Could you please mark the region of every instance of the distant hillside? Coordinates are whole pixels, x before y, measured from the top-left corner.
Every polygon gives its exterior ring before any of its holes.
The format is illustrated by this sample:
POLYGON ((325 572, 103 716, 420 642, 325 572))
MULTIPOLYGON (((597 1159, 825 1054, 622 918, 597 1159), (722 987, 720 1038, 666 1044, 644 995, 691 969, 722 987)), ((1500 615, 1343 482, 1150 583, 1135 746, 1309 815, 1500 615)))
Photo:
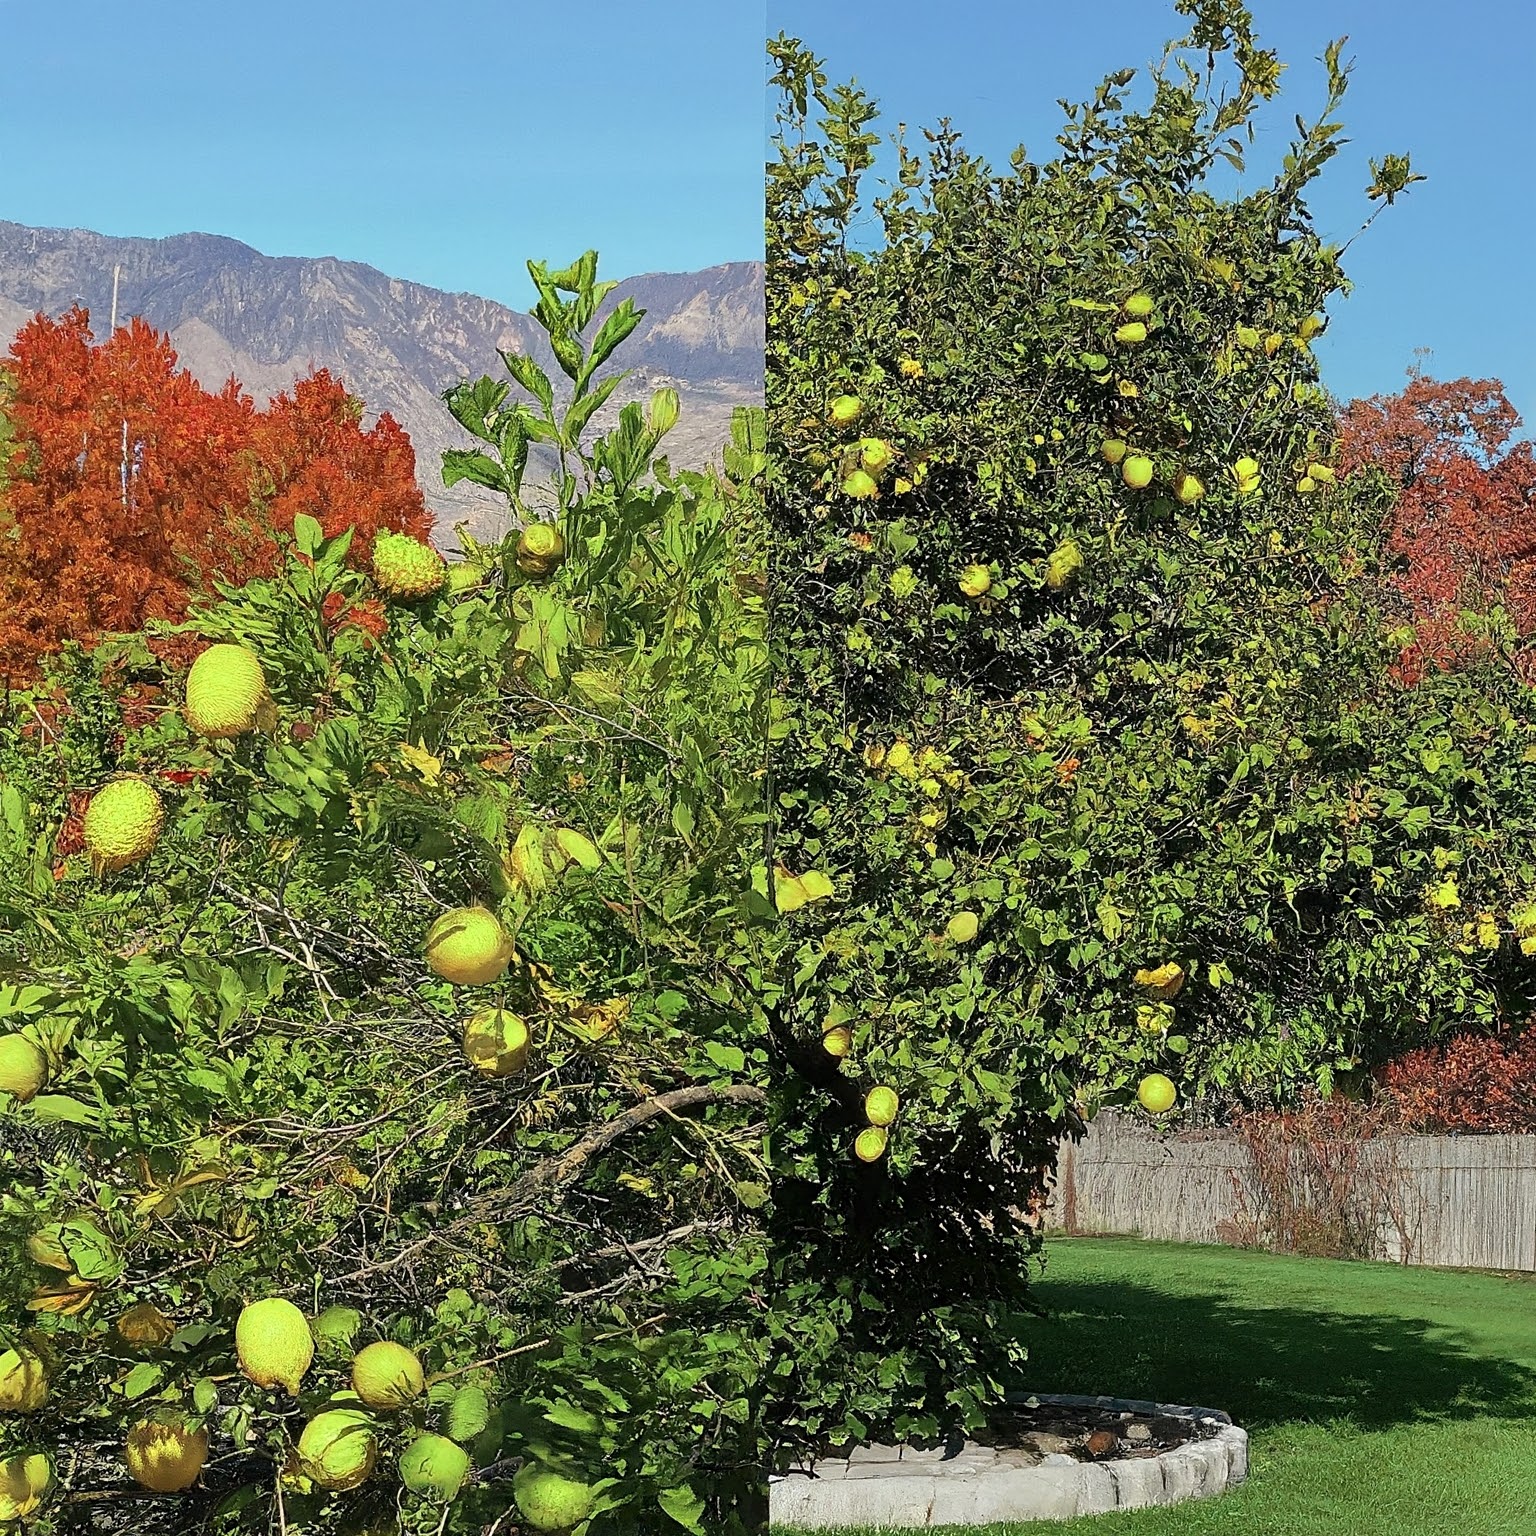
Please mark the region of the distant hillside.
MULTIPOLYGON (((533 354, 559 384, 565 382, 542 345, 542 332, 529 316, 475 295, 449 293, 389 277, 368 265, 331 258, 268 257, 231 238, 189 233, 158 240, 104 236, 89 231, 37 229, 0 220, 0 350, 38 310, 56 316, 78 301, 89 309, 98 340, 106 333, 111 311, 114 266, 120 266, 119 321, 135 315, 170 335, 181 360, 206 387, 217 389, 233 373, 260 405, 314 367, 327 367, 367 403, 369 424, 386 409, 407 429, 416 448, 419 483, 439 519, 439 540, 451 546, 453 523, 466 519, 481 538, 497 531, 505 508, 484 490, 464 484, 445 490, 439 474, 443 449, 470 444, 440 400, 441 391, 463 378, 506 377, 497 349, 533 354)), ((734 405, 762 400, 764 327, 763 266, 751 262, 725 264, 694 273, 642 275, 622 282, 600 314, 628 295, 648 315, 612 362, 635 370, 593 424, 601 432, 624 403, 667 383, 679 390, 682 417, 667 442, 674 466, 697 467, 718 456, 734 405)))

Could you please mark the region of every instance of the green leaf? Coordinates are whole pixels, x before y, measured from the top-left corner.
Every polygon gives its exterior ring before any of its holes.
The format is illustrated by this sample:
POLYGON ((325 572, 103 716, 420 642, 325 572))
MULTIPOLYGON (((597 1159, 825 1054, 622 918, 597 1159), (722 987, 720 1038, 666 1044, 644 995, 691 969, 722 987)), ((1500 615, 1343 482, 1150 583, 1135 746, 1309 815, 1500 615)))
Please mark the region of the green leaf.
POLYGON ((47 1123, 68 1123, 99 1129, 102 1123, 100 1110, 67 1096, 57 1095, 40 1095, 31 1101, 30 1107, 35 1117, 47 1123))
POLYGON ((702 1534, 702 1517, 705 1507, 705 1500, 688 1485, 682 1485, 663 1490, 658 1495, 658 1504, 669 1517, 689 1531, 702 1534))
POLYGON ((478 1386, 468 1385, 459 1388, 449 1405, 445 1419, 445 1428, 449 1437, 463 1444, 480 1434, 490 1421, 490 1403, 486 1392, 478 1386))
POLYGON ((442 478, 446 488, 465 480, 499 491, 506 490, 506 476, 500 464, 488 455, 478 451, 455 449, 443 450, 442 478))
POLYGON ((556 846, 571 860, 587 871, 595 871, 603 866, 603 858, 595 844, 582 834, 570 828, 561 827, 554 830, 553 839, 556 846))
POLYGON ((319 550, 323 539, 323 527, 314 517, 301 512, 295 515, 294 524, 294 533, 297 547, 300 552, 311 557, 315 556, 319 550))
POLYGON ((148 1362, 140 1362, 131 1369, 121 1386, 122 1394, 130 1400, 139 1398, 158 1387, 165 1377, 165 1366, 148 1362))
POLYGON ((537 399, 547 413, 553 413, 553 388, 548 376, 533 359, 524 354, 498 349, 498 353, 508 371, 519 384, 537 399))
POLYGON ((547 1421, 581 1434, 591 1435, 600 1433, 603 1428, 603 1422, 593 1414, 565 1400, 559 1400, 548 1409, 543 1416, 547 1421))

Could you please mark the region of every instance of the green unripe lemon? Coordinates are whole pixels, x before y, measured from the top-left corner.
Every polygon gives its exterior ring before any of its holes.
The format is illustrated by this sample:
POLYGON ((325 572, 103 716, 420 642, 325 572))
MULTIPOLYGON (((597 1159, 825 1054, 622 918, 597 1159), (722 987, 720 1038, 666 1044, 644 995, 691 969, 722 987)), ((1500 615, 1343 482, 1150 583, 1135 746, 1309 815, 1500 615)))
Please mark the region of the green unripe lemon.
POLYGON ((322 1411, 307 1423, 299 1438, 297 1452, 300 1469, 312 1482, 330 1491, 346 1491, 358 1487, 370 1474, 378 1456, 378 1446, 368 1414, 356 1409, 342 1408, 322 1411))
POLYGON ((871 475, 877 475, 888 466, 894 456, 894 451, 889 443, 877 438, 866 438, 859 441, 861 467, 871 475))
POLYGON ((248 647, 220 642, 210 646, 197 657, 188 673, 183 714, 189 729, 209 739, 230 739, 255 730, 269 697, 265 675, 260 659, 248 647))
POLYGON ((441 1435, 427 1433, 419 1436, 400 1456, 399 1467, 401 1478, 408 1489, 442 1503, 451 1502, 457 1495, 470 1469, 470 1457, 459 1445, 441 1435))
POLYGON ((953 943, 966 944, 972 942, 976 937, 979 930, 979 917, 974 911, 965 910, 955 913, 948 921, 946 928, 946 935, 953 943))
POLYGON ((1174 1105, 1177 1095, 1175 1085, 1165 1074, 1153 1073, 1142 1078, 1137 1091, 1137 1098, 1142 1107, 1151 1113, 1158 1114, 1165 1112, 1174 1105))
POLYGON ((859 397, 850 395, 842 395, 832 401, 829 410, 829 421, 838 426, 847 426, 855 422, 862 413, 863 405, 859 397))
POLYGON ((504 974, 514 955, 513 945, 496 914, 481 906, 455 908, 443 914, 431 926, 425 938, 425 958, 430 969, 441 978, 457 985, 483 985, 494 981, 504 974))
POLYGON ((1132 321, 1118 327, 1114 334, 1116 342, 1123 344, 1138 344, 1144 342, 1147 338, 1148 333, 1147 326, 1139 321, 1132 321))
POLYGON ((900 1101, 896 1091, 888 1086, 880 1085, 871 1089, 866 1096, 864 1106, 866 1117, 871 1125, 877 1127, 887 1127, 894 1122, 898 1114, 900 1101))
POLYGON ((0 1035, 0 1093, 8 1093, 21 1103, 29 1103, 46 1084, 49 1076, 47 1062, 43 1052, 33 1041, 18 1033, 0 1035))
POLYGON ((268 1389, 281 1386, 292 1396, 297 1396, 300 1384, 313 1359, 314 1339, 304 1314, 293 1303, 281 1298, 266 1298, 246 1305, 237 1322, 235 1333, 236 1350, 243 1373, 258 1386, 268 1389))
POLYGON ((98 874, 117 872, 141 861, 153 851, 164 821, 164 804, 158 792, 142 777, 132 777, 110 781, 92 797, 82 821, 82 837, 94 871, 98 874))
POLYGON ((1134 319, 1144 320, 1154 312, 1155 302, 1151 295, 1140 291, 1126 299, 1123 306, 1124 312, 1134 319))
POLYGON ((1129 451, 1129 446, 1124 440, 1116 438, 1105 439, 1100 448, 1100 455, 1107 463, 1113 466, 1120 464, 1129 451))
POLYGON ((513 1495, 523 1519, 537 1531, 564 1531, 586 1520, 590 1515, 595 1496, 590 1485, 563 1476, 535 1463, 524 1464, 513 1480, 513 1495))
POLYGON ((870 474, 862 469, 855 469, 842 481, 842 489, 845 494, 854 499, 867 499, 875 496, 878 491, 877 484, 870 474))
POLYGON ((1140 455, 1133 455, 1126 457, 1120 469, 1123 483, 1133 489, 1143 489, 1150 484, 1154 474, 1154 465, 1152 460, 1140 455))
POLYGON ((402 1407, 414 1400, 425 1388, 425 1377, 420 1360, 413 1351, 393 1341, 381 1341, 365 1346, 353 1360, 351 1375, 354 1390, 365 1405, 372 1408, 390 1410, 402 1407))
POLYGON ((408 602, 439 592, 447 579, 447 566, 441 555, 429 545, 411 537, 381 529, 374 537, 372 564, 375 581, 388 595, 408 602))
POLYGON ((877 1161, 885 1152, 888 1140, 888 1132, 884 1126, 870 1125, 860 1132, 855 1142, 855 1153, 860 1160, 869 1163, 877 1161))

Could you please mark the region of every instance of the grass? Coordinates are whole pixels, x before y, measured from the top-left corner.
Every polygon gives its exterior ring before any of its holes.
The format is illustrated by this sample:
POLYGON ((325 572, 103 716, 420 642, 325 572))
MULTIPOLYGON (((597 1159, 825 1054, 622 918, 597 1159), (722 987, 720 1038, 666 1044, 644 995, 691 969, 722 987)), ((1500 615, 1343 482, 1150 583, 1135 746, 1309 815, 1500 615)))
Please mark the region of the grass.
POLYGON ((1022 1388, 1115 1395, 1222 1408, 1250 1433, 1250 1481, 1221 1498, 1104 1516, 983 1528, 991 1533, 1139 1536, 1536 1536, 1536 1277, 1296 1258, 1223 1248, 1094 1238, 1053 1238, 1037 1293, 1051 1316, 1019 1321, 1032 1357, 1022 1388))

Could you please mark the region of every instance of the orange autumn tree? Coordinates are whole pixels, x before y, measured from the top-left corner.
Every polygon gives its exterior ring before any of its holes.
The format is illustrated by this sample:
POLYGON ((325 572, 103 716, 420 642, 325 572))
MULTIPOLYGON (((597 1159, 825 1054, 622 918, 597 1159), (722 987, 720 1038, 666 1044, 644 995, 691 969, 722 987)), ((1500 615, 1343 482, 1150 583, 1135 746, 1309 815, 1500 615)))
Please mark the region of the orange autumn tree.
POLYGON ((1487 653, 1493 639, 1479 624, 1466 622, 1463 613, 1486 617, 1501 608, 1516 637, 1515 665, 1526 681, 1536 681, 1536 464, 1529 441, 1514 441, 1522 422, 1497 379, 1437 381, 1415 372, 1403 393, 1353 401, 1340 415, 1340 466, 1347 474, 1365 471, 1377 475, 1390 508, 1385 529, 1386 547, 1399 565, 1392 582, 1415 636, 1404 648, 1395 672, 1401 681, 1412 684, 1428 669, 1466 666, 1487 653))
POLYGON ((363 401, 349 395, 341 381, 322 368, 271 400, 266 411, 255 417, 251 444, 264 475, 261 492, 274 526, 291 530, 296 514, 307 514, 320 522, 327 539, 350 526, 357 530, 349 554, 355 562, 370 559, 373 536, 381 527, 427 539, 434 523, 415 480, 415 454, 408 435, 386 411, 371 430, 362 429, 363 401))
POLYGON ((55 321, 40 314, 21 331, 10 350, 7 415, 13 425, 0 492, 0 669, 17 681, 32 676, 39 658, 72 639, 89 642, 104 633, 139 629, 148 619, 180 620, 193 596, 209 592, 214 578, 239 581, 277 569, 280 532, 291 532, 296 511, 319 516, 329 532, 355 521, 359 534, 353 558, 365 561, 378 526, 426 536, 433 522, 414 479, 414 455, 407 437, 387 415, 369 432, 361 427, 362 409, 327 372, 302 380, 260 413, 233 377, 215 395, 179 365, 170 338, 136 319, 95 345, 86 310, 77 306, 55 321))

